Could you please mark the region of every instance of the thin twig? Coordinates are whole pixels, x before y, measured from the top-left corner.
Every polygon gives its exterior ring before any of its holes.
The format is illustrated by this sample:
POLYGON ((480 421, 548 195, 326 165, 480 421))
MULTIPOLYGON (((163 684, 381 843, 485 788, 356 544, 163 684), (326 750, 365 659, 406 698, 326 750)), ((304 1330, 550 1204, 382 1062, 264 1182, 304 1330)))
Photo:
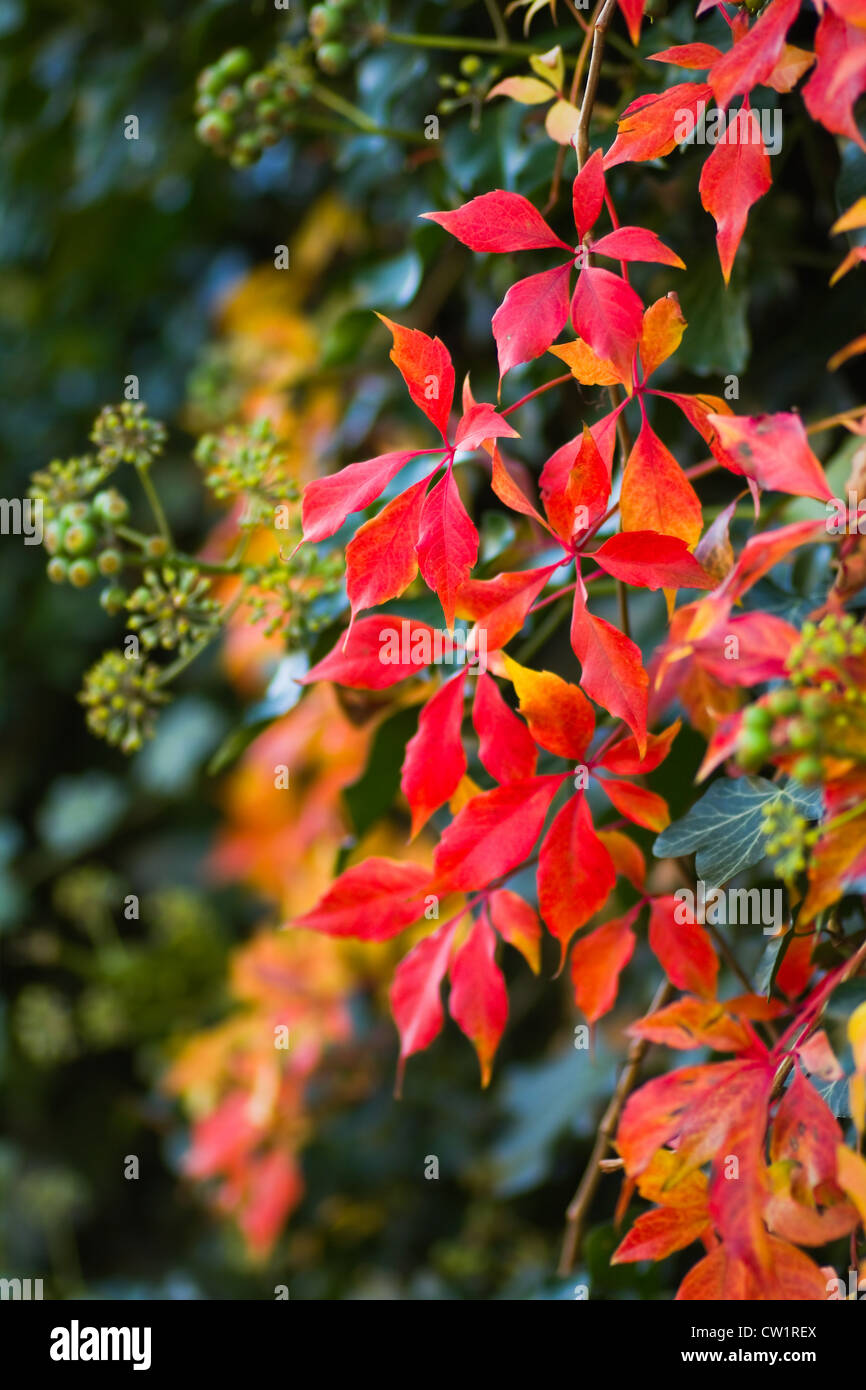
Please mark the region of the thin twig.
MULTIPOLYGON (((611 1143, 624 1104, 635 1084, 644 1058, 650 1044, 648 1040, 640 1038, 632 1041, 627 1054, 624 1068, 601 1122, 587 1167, 566 1212, 566 1228, 558 1271, 561 1277, 568 1277, 579 1253, 584 1226, 602 1174, 601 1164, 611 1143)), ((648 1011, 653 1014, 666 1003, 673 992, 671 984, 665 979, 659 987, 648 1011)))
POLYGON ((615 9, 617 0, 604 0, 603 6, 593 27, 593 43, 576 137, 576 147, 579 171, 583 166, 589 155, 589 129, 600 77, 606 32, 615 9))

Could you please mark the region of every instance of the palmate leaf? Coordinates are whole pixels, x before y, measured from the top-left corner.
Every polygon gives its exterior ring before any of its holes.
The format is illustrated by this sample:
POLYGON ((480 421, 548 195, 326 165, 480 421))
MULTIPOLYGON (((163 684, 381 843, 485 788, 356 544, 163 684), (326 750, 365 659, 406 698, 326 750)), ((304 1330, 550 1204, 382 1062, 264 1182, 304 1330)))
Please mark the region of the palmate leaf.
POLYGON ((722 885, 740 871, 759 862, 765 855, 765 838, 761 829, 763 813, 767 806, 781 797, 791 800, 806 818, 816 819, 820 813, 820 791, 807 790, 790 780, 783 788, 763 778, 748 777, 736 779, 720 779, 713 783, 685 817, 671 824, 654 842, 654 853, 659 857, 672 857, 696 852, 696 873, 710 886, 722 885))

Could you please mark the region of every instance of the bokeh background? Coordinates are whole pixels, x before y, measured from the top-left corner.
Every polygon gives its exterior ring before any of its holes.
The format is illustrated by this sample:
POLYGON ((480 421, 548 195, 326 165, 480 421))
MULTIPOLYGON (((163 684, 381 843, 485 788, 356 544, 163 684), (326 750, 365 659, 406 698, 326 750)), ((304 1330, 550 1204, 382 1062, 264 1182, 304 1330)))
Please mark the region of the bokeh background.
MULTIPOLYGON (((574 1049, 575 1004, 546 956, 538 980, 514 952, 505 958, 513 1011, 489 1092, 480 1091, 474 1053, 451 1022, 431 1051, 411 1061, 403 1101, 392 1099, 397 1043, 384 998, 398 947, 354 948, 273 930, 317 898, 337 864, 364 849, 401 854, 408 824, 395 795, 400 758, 418 711, 342 701, 328 688, 297 701, 293 644, 242 622, 186 672, 151 744, 128 761, 87 734, 76 696, 83 672, 121 631, 87 592, 48 584, 43 552, 4 535, 0 612, 0 906, 5 1134, 0 1145, 0 1274, 42 1277, 52 1298, 263 1298, 283 1283, 295 1298, 569 1298, 584 1279, 598 1298, 670 1298, 679 1263, 609 1269, 617 1181, 604 1183, 581 1267, 567 1282, 553 1277, 564 1215, 616 1072, 624 1025, 651 997, 652 967, 639 955, 590 1055, 574 1049), (246 1191, 232 1190, 220 1166, 238 1126, 231 1096, 257 1096, 267 1120, 268 1154, 290 1154, 291 1171, 250 1169, 246 1191), (303 1044, 297 1068, 278 1084, 270 1071, 275 1017, 303 1044), (261 793, 278 761, 294 767, 290 791, 261 793), (128 894, 140 898, 139 918, 123 916, 128 894), (124 1177, 127 1155, 139 1158, 139 1178, 124 1177), (430 1155, 439 1158, 439 1180, 423 1176, 430 1155)), ((301 480, 369 454, 368 438, 420 439, 373 309, 442 336, 481 400, 497 389, 489 319, 514 275, 510 257, 477 258, 417 215, 501 186, 546 203, 557 156, 537 112, 482 98, 496 76, 527 71, 525 56, 484 52, 471 75, 459 63, 494 32, 485 3, 424 0, 358 7, 352 20, 455 41, 454 47, 354 41, 344 73, 317 81, 398 135, 368 135, 313 101, 300 103, 296 129, 249 169, 234 169, 196 140, 193 107, 198 71, 238 44, 264 63, 280 41, 305 41, 305 7, 209 0, 120 6, 91 0, 0 0, 0 439, 4 496, 25 496, 29 474, 53 458, 84 453, 92 419, 134 372, 151 413, 169 424, 169 449, 153 473, 176 532, 192 552, 217 532, 226 515, 206 495, 190 454, 201 431, 268 415, 301 480), (273 270, 274 245, 290 246, 291 270, 273 270), (424 139, 425 117, 439 113, 440 139, 424 139), (140 139, 122 138, 127 114, 139 116, 140 139)), ((830 353, 862 332, 853 297, 826 284, 845 247, 827 242, 830 223, 864 189, 864 157, 806 121, 798 96, 765 95, 783 108, 784 139, 771 194, 756 207, 727 293, 697 191, 701 151, 670 157, 666 170, 625 165, 611 178, 621 220, 652 226, 685 257, 688 274, 639 267, 638 286, 647 297, 678 289, 690 327, 677 360, 677 389, 720 392, 727 374, 740 378, 739 411, 798 408, 814 419, 857 403, 857 369, 826 374, 830 353)), ((691 5, 656 1, 636 59, 619 24, 605 64, 600 106, 612 113, 660 74, 645 55, 696 34, 691 5)), ((601 393, 544 396, 525 412, 514 454, 536 471, 601 393)), ((515 558, 515 532, 479 478, 473 499, 490 574, 515 558)), ((686 806, 701 740, 685 734, 660 788, 676 814, 686 806)), ((558 39, 574 55, 581 33, 561 5, 558 31, 544 10, 529 35, 540 50, 558 39)), ((570 674, 574 662, 560 634, 531 636, 537 661, 570 674)), ((543 361, 513 373, 514 398, 552 374, 543 361)), ((332 594, 316 654, 332 645, 344 603, 332 594)), ((701 457, 670 415, 664 427, 683 464, 701 457)), ((651 642, 659 613, 638 605, 639 635, 651 642)), ((430 601, 419 595, 398 608, 426 618, 430 601)), ((518 15, 508 22, 514 44, 525 43, 518 15)), ((551 215, 566 227, 567 197, 551 215)))

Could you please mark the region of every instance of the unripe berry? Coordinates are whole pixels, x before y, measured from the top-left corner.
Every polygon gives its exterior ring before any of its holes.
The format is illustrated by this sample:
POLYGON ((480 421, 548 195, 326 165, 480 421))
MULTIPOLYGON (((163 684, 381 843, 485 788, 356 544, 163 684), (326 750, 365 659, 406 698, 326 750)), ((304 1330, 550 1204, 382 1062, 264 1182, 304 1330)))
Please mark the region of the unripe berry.
POLYGON ((93 548, 96 542, 96 533, 93 527, 86 521, 72 523, 67 528, 63 540, 63 547, 67 554, 75 556, 89 553, 93 548))
POLYGON ((97 516, 107 524, 117 524, 127 519, 130 510, 128 502, 116 489, 107 489, 97 493, 93 500, 93 509, 97 516))
POLYGON ((72 561, 69 566, 68 573, 69 582, 75 587, 83 588, 93 582, 97 575, 97 570, 93 561, 87 558, 79 558, 72 561))
POLYGON ((744 713, 743 718, 744 727, 750 730, 768 730, 773 722, 770 710, 764 706, 756 705, 747 708, 744 713))
POLYGON ((243 94, 239 86, 234 85, 230 85, 221 92, 217 100, 217 104, 223 113, 232 113, 238 110, 243 102, 243 94))
POLYGON ((461 59, 460 66, 460 71, 464 76, 469 77, 476 76, 481 69, 482 65, 481 59, 476 55, 467 55, 461 59))
POLYGON ((145 552, 148 558, 153 559, 157 559, 161 558, 167 553, 168 547, 166 542, 162 536, 153 536, 149 538, 145 547, 145 552))
POLYGON ((272 83, 264 72, 254 72, 245 80, 244 91, 247 97, 254 101, 260 101, 271 95, 272 83))
POLYGON ((328 42, 322 45, 317 52, 316 59, 319 67, 326 75, 335 76, 342 72, 348 64, 350 56, 348 49, 344 44, 328 42))
POLYGON ((230 137, 233 125, 224 112, 214 111, 203 116, 196 124, 196 134, 203 143, 213 146, 219 145, 230 137))
POLYGON ((761 730, 745 727, 738 742, 736 754, 737 760, 744 769, 757 769, 766 761, 770 753, 770 741, 767 733, 761 730))
POLYGON ((43 543, 49 555, 56 555, 62 547, 66 526, 58 520, 50 521, 45 527, 43 535, 43 543))
POLYGON ((820 720, 826 716, 829 711, 829 703, 825 695, 817 691, 811 690, 804 692, 801 700, 802 710, 805 716, 811 720, 820 720))
POLYGON ((123 610, 126 600, 126 591, 118 586, 110 586, 103 589, 100 595, 100 603, 102 607, 109 615, 114 616, 123 610))
POLYGON ((225 79, 230 81, 244 77, 249 73, 253 63, 252 55, 248 49, 239 47, 228 51, 221 57, 216 66, 218 72, 225 79))
POLYGON ((315 42, 321 43, 328 39, 337 36, 342 26, 342 16, 331 4, 321 3, 313 6, 310 12, 308 22, 309 31, 315 42))
POLYGON ((114 548, 108 548, 99 555, 97 561, 97 565, 101 574, 105 576, 110 576, 119 573, 123 566, 123 557, 120 551, 114 548))
POLYGON ((60 516, 61 521, 67 524, 88 520, 90 516, 90 507, 88 503, 81 501, 68 503, 61 509, 60 516))
POLYGON ((805 785, 820 782, 823 772, 821 759, 813 755, 806 755, 797 759, 791 770, 794 779, 805 785))
POLYGON ((216 66, 208 66, 199 73, 196 84, 199 91, 212 96, 217 94, 224 84, 222 76, 216 66))
POLYGON ((788 731, 788 738, 791 748, 799 751, 815 747, 820 738, 819 731, 815 725, 804 719, 797 719, 792 722, 788 731))
POLYGON ((768 700, 768 707, 776 717, 786 717, 796 714, 800 707, 800 698, 793 689, 779 689, 772 692, 768 700))
POLYGON ((50 560, 47 567, 47 574, 50 581, 54 583, 62 583, 66 581, 68 577, 68 565, 67 561, 60 557, 55 557, 50 560))

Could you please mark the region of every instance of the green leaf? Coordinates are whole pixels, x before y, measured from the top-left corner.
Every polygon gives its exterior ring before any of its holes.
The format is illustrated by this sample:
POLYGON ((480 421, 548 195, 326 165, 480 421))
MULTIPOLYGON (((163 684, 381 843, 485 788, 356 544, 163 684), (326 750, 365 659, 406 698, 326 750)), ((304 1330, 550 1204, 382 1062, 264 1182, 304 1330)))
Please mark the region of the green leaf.
POLYGON ((820 794, 789 781, 784 789, 758 776, 735 779, 721 778, 713 783, 685 817, 673 823, 656 839, 653 849, 657 857, 673 857, 696 852, 696 872, 708 885, 717 886, 723 884, 743 869, 758 863, 765 855, 765 839, 761 827, 764 809, 783 795, 794 803, 802 814, 813 820, 820 812, 820 794))
POLYGON ((683 311, 689 326, 678 352, 679 367, 690 368, 699 375, 741 373, 747 365, 751 347, 747 319, 747 295, 736 284, 736 275, 732 285, 726 288, 716 258, 713 254, 698 265, 690 266, 691 272, 679 290, 683 311))

